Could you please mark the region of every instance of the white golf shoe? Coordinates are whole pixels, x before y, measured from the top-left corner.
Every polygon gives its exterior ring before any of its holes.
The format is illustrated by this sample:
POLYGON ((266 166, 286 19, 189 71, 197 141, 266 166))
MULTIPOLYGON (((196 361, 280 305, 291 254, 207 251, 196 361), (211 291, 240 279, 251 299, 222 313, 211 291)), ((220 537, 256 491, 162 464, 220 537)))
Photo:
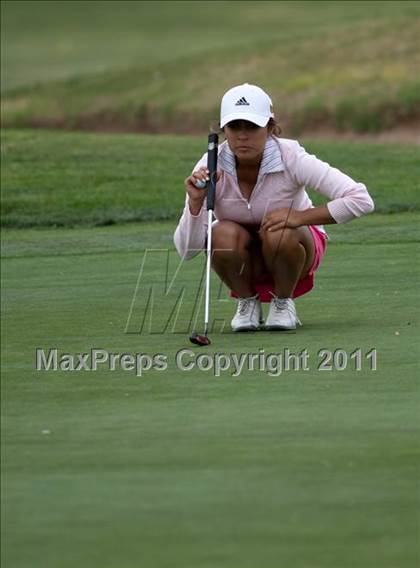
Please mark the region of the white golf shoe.
POLYGON ((260 323, 262 323, 262 310, 258 295, 257 293, 255 296, 247 298, 238 298, 238 304, 236 313, 231 322, 231 327, 234 332, 245 331, 256 331, 259 327, 260 323))
POLYGON ((273 295, 273 299, 271 301, 268 316, 265 323, 265 330, 295 330, 297 325, 302 325, 297 315, 294 301, 290 298, 280 298, 273 295))

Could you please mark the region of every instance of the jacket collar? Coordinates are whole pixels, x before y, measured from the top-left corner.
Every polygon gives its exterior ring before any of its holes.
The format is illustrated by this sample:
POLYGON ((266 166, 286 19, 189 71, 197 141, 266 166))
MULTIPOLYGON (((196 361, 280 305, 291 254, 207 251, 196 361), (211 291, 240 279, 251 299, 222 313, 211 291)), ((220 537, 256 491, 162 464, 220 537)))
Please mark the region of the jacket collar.
MULTIPOLYGON (((258 177, 270 173, 284 171, 285 167, 283 162, 279 144, 275 137, 272 136, 267 138, 258 176, 258 177)), ((218 157, 220 168, 236 178, 236 164, 235 157, 226 140, 220 145, 220 149, 218 157)))

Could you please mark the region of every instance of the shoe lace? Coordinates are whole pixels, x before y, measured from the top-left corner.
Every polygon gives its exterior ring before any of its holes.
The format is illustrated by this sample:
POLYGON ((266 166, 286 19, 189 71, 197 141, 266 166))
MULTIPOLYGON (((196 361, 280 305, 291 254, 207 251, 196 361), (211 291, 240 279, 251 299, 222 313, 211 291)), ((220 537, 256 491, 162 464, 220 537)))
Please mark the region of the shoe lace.
POLYGON ((241 315, 246 315, 251 305, 251 299, 249 298, 242 298, 244 299, 239 299, 238 309, 238 313, 241 315))
POLYGON ((273 303, 275 311, 279 312, 286 311, 292 318, 296 318, 297 324, 302 325, 300 320, 297 316, 295 307, 293 302, 288 298, 279 298, 272 293, 271 294, 273 297, 273 303))
POLYGON ((278 311, 284 311, 285 309, 291 314, 295 313, 294 312, 293 305, 286 299, 274 297, 274 302, 273 300, 275 310, 278 311))
POLYGON ((238 309, 238 314, 242 316, 247 315, 248 312, 250 308, 255 307, 254 303, 257 297, 258 296, 252 296, 254 297, 246 298, 239 298, 238 306, 237 311, 238 309))

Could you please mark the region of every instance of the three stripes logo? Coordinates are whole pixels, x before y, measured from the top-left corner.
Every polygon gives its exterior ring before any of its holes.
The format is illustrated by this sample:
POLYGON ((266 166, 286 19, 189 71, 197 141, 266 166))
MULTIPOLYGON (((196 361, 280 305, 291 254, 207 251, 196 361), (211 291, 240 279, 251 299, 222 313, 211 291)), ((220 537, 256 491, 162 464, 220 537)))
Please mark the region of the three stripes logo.
POLYGON ((235 106, 250 106, 250 102, 249 104, 245 97, 241 97, 235 104, 235 106))

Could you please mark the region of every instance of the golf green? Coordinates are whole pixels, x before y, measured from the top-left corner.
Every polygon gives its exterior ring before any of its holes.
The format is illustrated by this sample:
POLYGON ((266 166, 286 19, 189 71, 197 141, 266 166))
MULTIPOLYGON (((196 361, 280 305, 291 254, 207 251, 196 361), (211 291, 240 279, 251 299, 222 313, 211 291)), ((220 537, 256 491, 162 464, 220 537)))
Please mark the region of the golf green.
POLYGON ((296 333, 231 334, 229 324, 235 305, 214 279, 212 304, 215 321, 211 347, 201 349, 189 344, 187 332, 204 259, 200 256, 181 268, 167 297, 159 285, 167 265, 170 279, 180 263, 172 245, 173 221, 97 228, 5 230, 3 234, 2 272, 3 278, 3 439, 4 565, 16 568, 68 568, 76 565, 103 568, 179 566, 183 568, 279 566, 308 567, 414 567, 418 559, 418 387, 415 380, 418 363, 418 212, 393 215, 376 215, 330 230, 331 239, 313 291, 296 302, 303 325, 296 333), (96 371, 36 370, 36 348, 77 356, 96 348, 119 354, 164 355, 167 368, 136 374, 135 370, 109 369, 102 363, 96 371), (258 354, 253 372, 247 363, 236 377, 232 366, 219 374, 200 369, 196 358, 203 353, 211 363, 218 355, 258 354), (305 368, 285 370, 277 375, 258 368, 257 363, 270 354, 283 356, 288 348, 291 354, 307 353, 305 368), (153 317, 142 319, 146 295, 154 283, 153 317), (160 332, 179 298, 183 302, 176 321, 160 332), (320 370, 322 348, 333 353, 330 370, 320 370), (187 349, 182 360, 191 370, 176 367, 176 354, 187 349), (373 349, 376 355, 376 371, 367 355, 373 349), (361 349, 359 370, 354 352, 361 349))

